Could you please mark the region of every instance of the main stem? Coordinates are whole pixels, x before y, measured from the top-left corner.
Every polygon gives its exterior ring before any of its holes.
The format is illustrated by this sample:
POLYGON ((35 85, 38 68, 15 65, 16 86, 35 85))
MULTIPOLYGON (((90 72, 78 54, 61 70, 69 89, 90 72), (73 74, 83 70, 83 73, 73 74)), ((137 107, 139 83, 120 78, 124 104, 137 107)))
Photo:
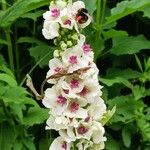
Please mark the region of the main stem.
POLYGON ((13 52, 12 43, 10 33, 10 28, 6 28, 8 29, 5 29, 5 33, 8 44, 8 51, 9 63, 10 67, 13 72, 15 71, 14 67, 14 63, 13 52))

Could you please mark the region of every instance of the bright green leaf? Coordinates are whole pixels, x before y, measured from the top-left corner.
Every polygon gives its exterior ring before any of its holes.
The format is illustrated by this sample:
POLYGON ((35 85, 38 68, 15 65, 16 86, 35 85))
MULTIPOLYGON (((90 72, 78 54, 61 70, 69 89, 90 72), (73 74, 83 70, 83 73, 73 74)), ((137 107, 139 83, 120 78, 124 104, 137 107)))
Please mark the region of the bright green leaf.
POLYGON ((0 27, 7 27, 11 25, 14 21, 26 13, 30 11, 40 7, 48 4, 50 2, 46 0, 20 0, 16 2, 16 3, 6 10, 0 18, 1 22, 0 23, 0 27))
POLYGON ((121 31, 112 29, 108 31, 103 31, 103 35, 105 40, 116 37, 124 36, 128 36, 128 33, 125 31, 121 31))
POLYGON ((48 120, 49 113, 48 115, 49 110, 38 107, 32 107, 34 108, 30 108, 28 112, 26 117, 24 117, 23 124, 27 126, 33 126, 34 124, 38 124, 43 123, 47 118, 48 120))

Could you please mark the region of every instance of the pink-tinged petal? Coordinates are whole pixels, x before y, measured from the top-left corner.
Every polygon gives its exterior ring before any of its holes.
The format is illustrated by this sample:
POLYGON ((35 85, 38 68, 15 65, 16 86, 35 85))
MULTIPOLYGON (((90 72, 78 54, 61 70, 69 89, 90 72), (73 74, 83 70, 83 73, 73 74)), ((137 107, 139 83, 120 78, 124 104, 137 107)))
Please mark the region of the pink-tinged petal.
POLYGON ((85 54, 91 52, 89 51, 93 51, 92 50, 89 44, 84 44, 82 47, 85 54))
POLYGON ((65 20, 64 20, 63 24, 66 25, 72 26, 70 25, 72 24, 71 20, 67 19, 65 20))

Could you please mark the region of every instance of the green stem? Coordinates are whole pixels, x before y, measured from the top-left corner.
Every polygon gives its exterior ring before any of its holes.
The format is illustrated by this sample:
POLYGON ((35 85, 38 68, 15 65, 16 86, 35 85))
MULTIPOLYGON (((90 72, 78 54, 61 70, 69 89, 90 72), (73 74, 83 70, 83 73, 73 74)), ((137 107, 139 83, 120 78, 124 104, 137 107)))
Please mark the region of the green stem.
POLYGON ((101 0, 97 0, 97 12, 96 21, 97 25, 99 25, 101 16, 101 0))
POLYGON ((102 25, 104 20, 105 14, 105 12, 107 0, 103 0, 102 12, 100 25, 102 25))
POLYGON ((19 59, 19 54, 18 45, 16 41, 17 41, 17 26, 15 29, 15 50, 16 64, 16 74, 18 81, 20 78, 20 68, 19 70, 20 66, 19 59))
POLYGON ((8 29, 5 29, 5 33, 8 44, 8 50, 9 64, 11 69, 14 73, 15 68, 14 70, 14 62, 13 51, 11 38, 10 33, 10 28, 6 28, 8 29))

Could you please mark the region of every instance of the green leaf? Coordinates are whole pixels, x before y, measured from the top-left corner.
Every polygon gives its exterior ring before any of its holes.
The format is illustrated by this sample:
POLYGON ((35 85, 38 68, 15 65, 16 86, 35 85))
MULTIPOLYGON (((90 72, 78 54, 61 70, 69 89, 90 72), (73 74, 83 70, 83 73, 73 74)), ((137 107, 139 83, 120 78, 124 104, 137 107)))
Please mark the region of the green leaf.
POLYGON ((112 136, 107 134, 106 136, 107 136, 106 146, 105 149, 108 150, 120 150, 119 143, 119 142, 114 139, 113 138, 112 136))
POLYGON ((89 2, 89 0, 83 0, 86 6, 86 8, 92 16, 92 14, 93 14, 96 9, 97 5, 97 0, 93 0, 89 2))
POLYGON ((136 54, 135 57, 135 58, 139 68, 141 71, 142 73, 143 71, 142 65, 140 61, 140 60, 137 56, 136 54))
POLYGON ((134 54, 139 52, 140 50, 145 49, 150 49, 150 41, 147 40, 144 36, 140 35, 141 36, 133 37, 124 37, 114 38, 113 41, 113 46, 111 50, 110 50, 112 54, 118 55, 129 54, 134 54))
POLYGON ((129 129, 127 128, 129 127, 124 127, 122 131, 122 136, 124 144, 127 148, 129 148, 131 144, 131 133, 129 129))
POLYGON ((115 106, 111 109, 113 110, 108 110, 104 115, 101 121, 104 126, 111 118, 112 118, 116 111, 116 106, 115 106))
POLYGON ((49 60, 52 59, 53 55, 53 48, 52 48, 47 45, 39 45, 41 46, 37 46, 29 49, 30 54, 33 58, 34 56, 35 61, 37 62, 42 59, 42 60, 39 64, 40 67, 45 67, 43 66, 48 65, 49 60), (43 58, 44 56, 44 60, 43 58))
POLYGON ((1 73, 0 76, 0 81, 2 81, 13 87, 13 86, 17 86, 17 83, 15 79, 7 74, 3 73, 1 73))
POLYGON ((48 120, 49 112, 48 114, 49 110, 38 107, 32 107, 34 108, 30 108, 27 114, 28 115, 24 117, 23 124, 27 126, 33 126, 34 124, 38 124, 43 123, 47 118, 48 120))
POLYGON ((0 149, 3 150, 12 150, 13 145, 16 138, 16 134, 14 126, 11 125, 6 122, 4 122, 0 124, 0 149))
POLYGON ((116 37, 124 36, 128 36, 128 33, 125 31, 121 31, 112 29, 108 31, 103 31, 103 35, 105 40, 116 37))
POLYGON ((7 27, 11 25, 14 21, 26 13, 30 11, 40 7, 48 4, 49 1, 45 0, 20 0, 18 1, 11 6, 11 7, 6 10, 0 18, 1 22, 0 23, 0 27, 7 27))
POLYGON ((41 10, 35 12, 34 13, 30 12, 25 14, 22 16, 20 17, 24 18, 28 18, 33 20, 36 21, 38 17, 41 17, 45 11, 41 10))
POLYGON ((143 12, 143 17, 145 17, 150 18, 150 7, 147 7, 142 10, 143 12))
POLYGON ((17 42, 18 43, 28 43, 33 44, 34 43, 38 45, 46 45, 46 43, 33 37, 20 37, 17 42))
POLYGON ((29 138, 25 138, 24 140, 23 138, 23 142, 24 146, 28 149, 26 150, 36 150, 35 146, 33 142, 33 139, 29 138))
POLYGON ((103 78, 99 78, 100 81, 104 84, 108 86, 112 86, 114 84, 118 83, 119 84, 123 84, 129 88, 133 89, 132 88, 133 86, 132 85, 129 81, 123 78, 119 77, 116 77, 112 79, 103 78))
POLYGON ((8 43, 6 40, 0 39, 0 44, 4 44, 7 45, 8 43))
POLYGON ((148 0, 140 0, 142 1, 136 0, 127 0, 123 1, 119 3, 117 3, 117 6, 111 10, 111 16, 108 17, 106 22, 102 25, 104 26, 124 17, 137 11, 141 11, 145 8, 149 6, 150 6, 150 1, 148 0))
POLYGON ((107 74, 106 74, 105 78, 114 79, 112 78, 119 77, 127 79, 126 80, 139 78, 142 74, 140 72, 133 70, 129 68, 125 69, 122 70, 122 69, 115 68, 111 68, 107 70, 107 74))
POLYGON ((118 97, 118 96, 116 97, 112 99, 111 99, 107 102, 109 107, 111 108, 116 105, 116 111, 114 115, 111 120, 111 122, 122 122, 127 123, 128 121, 132 121, 134 120, 136 116, 135 115, 135 111, 139 110, 139 109, 144 107, 144 104, 140 101, 135 101, 133 97, 127 96, 122 96, 118 97))

